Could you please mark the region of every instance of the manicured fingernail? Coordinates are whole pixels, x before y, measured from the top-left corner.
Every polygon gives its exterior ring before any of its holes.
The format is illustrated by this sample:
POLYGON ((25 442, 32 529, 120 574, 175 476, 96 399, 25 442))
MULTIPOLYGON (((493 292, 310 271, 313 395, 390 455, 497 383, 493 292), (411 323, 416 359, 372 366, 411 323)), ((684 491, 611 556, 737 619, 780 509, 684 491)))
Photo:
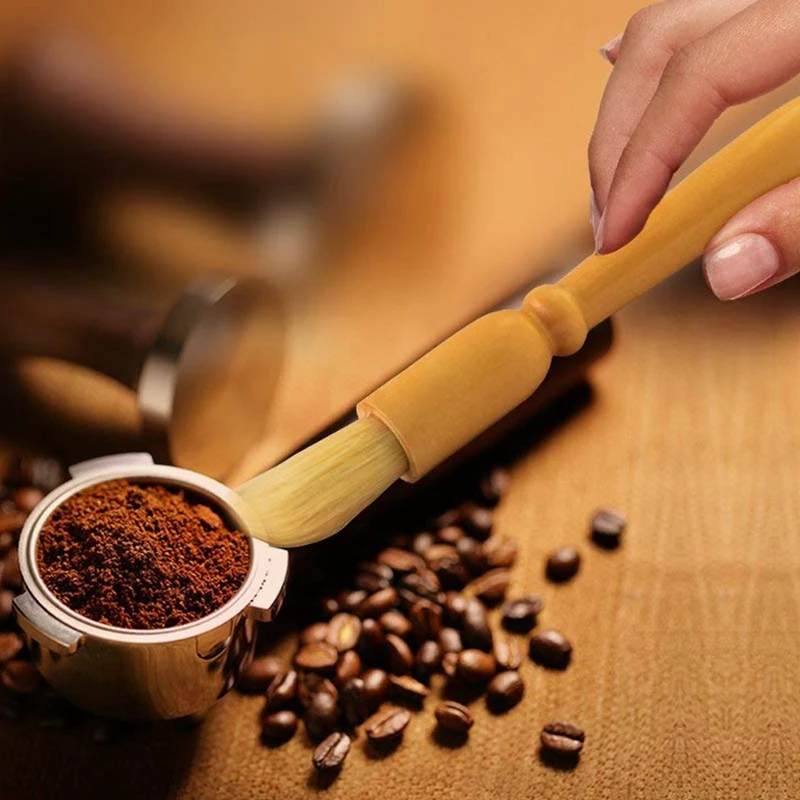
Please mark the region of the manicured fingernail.
POLYGON ((619 34, 608 42, 599 48, 599 53, 604 59, 613 64, 615 59, 612 56, 612 51, 618 46, 622 39, 622 34, 619 34))
POLYGON ((602 249, 604 236, 605 222, 605 211, 600 216, 595 231, 595 253, 600 253, 602 249))
POLYGON ((590 220, 592 227, 593 233, 596 239, 599 221, 601 216, 594 192, 591 193, 590 208, 590 220))
POLYGON ((780 265, 780 256, 774 245, 764 236, 752 233, 746 233, 735 237, 720 245, 704 256, 703 263, 706 280, 713 293, 721 300, 733 300, 748 294, 766 282, 778 272, 780 265))

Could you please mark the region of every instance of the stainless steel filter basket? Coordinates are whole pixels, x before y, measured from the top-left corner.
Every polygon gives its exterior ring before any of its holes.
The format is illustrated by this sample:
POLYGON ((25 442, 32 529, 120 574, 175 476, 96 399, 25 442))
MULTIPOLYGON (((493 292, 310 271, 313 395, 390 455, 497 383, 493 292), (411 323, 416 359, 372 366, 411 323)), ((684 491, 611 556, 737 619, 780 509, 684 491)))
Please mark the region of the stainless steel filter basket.
POLYGON ((57 506, 73 494, 95 484, 121 478, 184 487, 205 498, 244 533, 248 533, 241 502, 237 494, 216 481, 189 470, 155 464, 148 454, 126 454, 95 459, 70 468, 72 479, 47 495, 28 517, 19 541, 19 555, 24 591, 13 601, 19 623, 29 638, 33 659, 48 682, 73 704, 99 714, 120 719, 153 719, 176 718, 204 711, 233 686, 240 671, 252 655, 256 621, 270 621, 282 603, 287 574, 288 553, 251 538, 251 566, 242 587, 230 601, 200 621, 166 629, 132 630, 102 624, 81 616, 59 601, 48 589, 37 570, 36 545, 44 523, 57 506))

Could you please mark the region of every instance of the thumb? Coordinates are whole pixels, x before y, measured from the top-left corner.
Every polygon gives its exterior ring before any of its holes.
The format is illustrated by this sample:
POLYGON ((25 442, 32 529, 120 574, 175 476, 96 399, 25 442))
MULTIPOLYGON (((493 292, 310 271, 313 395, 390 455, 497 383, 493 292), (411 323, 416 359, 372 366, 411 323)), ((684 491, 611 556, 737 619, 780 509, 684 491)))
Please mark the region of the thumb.
POLYGON ((755 293, 771 286, 800 271, 800 178, 786 184, 760 197, 733 217, 710 241, 703 258, 703 267, 707 285, 720 300, 733 300, 755 293))

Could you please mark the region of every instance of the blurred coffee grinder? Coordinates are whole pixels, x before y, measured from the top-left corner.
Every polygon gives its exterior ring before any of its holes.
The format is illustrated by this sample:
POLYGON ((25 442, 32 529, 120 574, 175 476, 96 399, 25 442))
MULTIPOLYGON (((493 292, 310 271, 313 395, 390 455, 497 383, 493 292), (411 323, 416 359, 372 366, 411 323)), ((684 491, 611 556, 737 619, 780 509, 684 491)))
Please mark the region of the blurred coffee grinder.
MULTIPOLYGON (((312 271, 328 236, 366 197, 411 109, 408 92, 391 80, 366 78, 339 85, 323 102, 312 127, 291 141, 192 117, 142 89, 83 42, 61 34, 29 41, 10 53, 0 68, 0 375, 5 388, 2 410, 10 434, 70 460, 113 450, 147 448, 163 459, 223 479, 261 434, 279 377, 284 345, 284 322, 279 291, 312 271), (235 223, 250 255, 235 266, 223 256, 224 277, 199 246, 187 270, 161 254, 153 271, 98 233, 98 215, 116 190, 133 188, 149 197, 177 198, 235 223), (61 396, 42 397, 20 365, 35 357, 63 361, 92 370, 119 384, 111 402, 89 402, 89 414, 75 415, 61 396)), ((159 226, 148 218, 144 239, 159 244, 159 226)), ((66 395, 75 372, 66 371, 60 381, 66 395)), ((50 395, 60 395, 58 380, 48 380, 50 395)), ((176 234, 169 217, 162 241, 176 234)))
MULTIPOLYGON (((309 127, 292 135, 254 131, 191 115, 142 88, 83 42, 62 35, 40 38, 12 52, 0 67, 1 219, 5 220, 0 243, 3 252, 40 260, 56 254, 59 262, 79 248, 84 265, 89 252, 107 268, 110 260, 125 258, 123 241, 107 241, 112 234, 102 228, 108 215, 120 210, 113 200, 127 196, 154 201, 154 213, 141 217, 141 248, 170 247, 182 234, 180 221, 196 216, 196 226, 227 230, 222 222, 230 221, 240 243, 233 258, 210 249, 216 270, 237 260, 277 283, 291 283, 320 263, 319 252, 332 232, 363 205, 420 106, 410 90, 391 78, 367 75, 337 84, 323 99, 309 127), (182 208, 188 213, 160 214, 163 210, 182 208)), ((208 263, 203 237, 188 259, 208 263)), ((180 271, 168 263, 164 272, 180 271)))

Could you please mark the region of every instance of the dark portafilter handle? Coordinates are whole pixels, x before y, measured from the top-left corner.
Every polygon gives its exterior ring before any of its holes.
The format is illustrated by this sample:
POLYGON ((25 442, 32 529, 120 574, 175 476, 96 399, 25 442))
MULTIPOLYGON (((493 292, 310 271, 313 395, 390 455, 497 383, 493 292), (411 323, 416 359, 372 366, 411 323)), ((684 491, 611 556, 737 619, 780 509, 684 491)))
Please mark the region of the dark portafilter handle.
POLYGON ((0 114, 6 146, 12 150, 23 168, 33 166, 45 171, 50 180, 59 176, 98 182, 123 175, 142 180, 171 183, 185 189, 257 192, 306 180, 314 165, 307 142, 272 139, 257 131, 249 131, 188 114, 138 84, 113 65, 102 59, 86 41, 69 35, 50 35, 30 40, 9 55, 0 72, 0 114))
MULTIPOLYGON (((5 361, 34 357, 53 358, 83 366, 106 376, 136 392, 139 433, 137 447, 147 449, 160 459, 222 480, 260 436, 281 374, 285 341, 285 321, 280 297, 260 279, 212 275, 187 283, 172 304, 162 310, 118 301, 112 302, 100 292, 87 288, 38 285, 31 280, 0 276, 0 356, 5 361)), ((89 411, 88 424, 108 422, 99 403, 95 420, 89 411)))
POLYGON ((100 293, 86 288, 48 285, 7 276, 0 276, 0 354, 7 357, 46 357, 72 362, 108 376, 134 390, 144 363, 158 335, 164 316, 163 311, 111 301, 100 293))

